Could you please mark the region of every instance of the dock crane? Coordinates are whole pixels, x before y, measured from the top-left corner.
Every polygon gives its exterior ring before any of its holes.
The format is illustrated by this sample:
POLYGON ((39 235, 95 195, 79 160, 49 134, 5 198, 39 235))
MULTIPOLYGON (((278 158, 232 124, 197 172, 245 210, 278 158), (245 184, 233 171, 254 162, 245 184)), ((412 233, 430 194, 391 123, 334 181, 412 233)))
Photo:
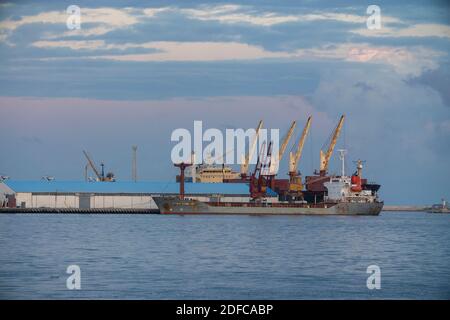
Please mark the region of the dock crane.
POLYGON ((271 163, 270 174, 275 175, 278 170, 279 162, 280 164, 288 144, 292 136, 296 126, 297 122, 293 121, 288 131, 284 137, 281 145, 279 149, 279 154, 278 152, 277 158, 272 159, 271 163))
POLYGON ((281 162, 283 155, 290 140, 293 134, 294 130, 296 126, 296 121, 293 121, 285 137, 284 138, 279 150, 279 153, 278 160, 281 162))
POLYGON ((250 157, 252 156, 255 151, 256 145, 258 140, 259 132, 263 125, 263 121, 261 120, 260 120, 255 132, 255 135, 249 147, 249 151, 245 156, 243 163, 241 164, 240 171, 241 177, 244 181, 247 177, 249 166, 250 157))
POLYGON ((335 147, 338 138, 344 122, 345 116, 346 115, 342 115, 334 131, 329 145, 326 153, 323 152, 323 150, 320 150, 320 168, 319 175, 322 176, 326 176, 330 159, 335 147))
POLYGON ((298 193, 302 191, 303 187, 300 173, 298 170, 298 166, 302 153, 305 141, 307 136, 310 129, 312 118, 313 117, 309 116, 306 123, 301 136, 298 142, 297 147, 295 153, 290 152, 289 157, 290 155, 289 164, 289 193, 298 193))
POLYGON ((87 160, 89 165, 92 169, 97 178, 97 181, 104 181, 111 182, 115 181, 115 178, 113 173, 111 172, 107 173, 105 177, 104 168, 104 163, 101 163, 101 172, 99 172, 95 165, 95 164, 92 159, 89 155, 85 150, 83 150, 83 154, 84 154, 87 160))
POLYGON ((291 138, 295 129, 297 122, 293 121, 288 131, 284 137, 278 152, 278 154, 272 155, 273 144, 270 144, 270 158, 270 165, 267 169, 267 171, 265 175, 269 185, 271 189, 276 190, 279 180, 276 180, 275 177, 278 171, 280 163, 291 138))

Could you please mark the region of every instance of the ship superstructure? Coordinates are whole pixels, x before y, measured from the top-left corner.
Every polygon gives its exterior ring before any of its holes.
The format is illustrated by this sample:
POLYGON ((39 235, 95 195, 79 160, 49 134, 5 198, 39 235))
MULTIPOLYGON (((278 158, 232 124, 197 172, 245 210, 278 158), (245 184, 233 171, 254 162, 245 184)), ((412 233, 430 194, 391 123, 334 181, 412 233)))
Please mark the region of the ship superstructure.
MULTIPOLYGON (((189 168, 186 172, 186 182, 212 183, 220 183, 231 180, 240 179, 240 173, 233 170, 230 166, 213 164, 201 164, 189 168)), ((177 183, 179 180, 179 176, 177 176, 177 183)))

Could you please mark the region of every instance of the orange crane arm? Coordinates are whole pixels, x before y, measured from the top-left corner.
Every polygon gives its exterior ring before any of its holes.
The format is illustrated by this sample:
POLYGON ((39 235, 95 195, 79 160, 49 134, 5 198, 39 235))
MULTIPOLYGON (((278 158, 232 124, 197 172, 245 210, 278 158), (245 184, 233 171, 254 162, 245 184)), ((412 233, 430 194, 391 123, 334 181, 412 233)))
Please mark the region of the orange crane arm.
POLYGON ((321 149, 320 154, 320 172, 325 173, 328 169, 328 164, 334 149, 341 130, 344 122, 345 117, 343 114, 340 119, 338 124, 335 129, 329 146, 327 151, 325 154, 321 149))
POLYGON ((284 138, 284 139, 281 146, 280 145, 278 161, 281 161, 284 153, 288 144, 290 139, 291 139, 293 132, 296 126, 296 121, 293 121, 288 131, 288 132, 284 138))
POLYGON ((306 137, 310 129, 312 117, 310 115, 307 120, 306 124, 304 128, 300 139, 299 140, 297 148, 295 154, 290 153, 290 164, 289 171, 293 173, 297 171, 298 169, 298 164, 301 157, 306 137))
POLYGON ((269 171, 271 175, 276 175, 276 172, 277 174, 279 168, 279 164, 281 161, 287 146, 291 138, 293 133, 296 126, 296 121, 293 121, 287 133, 284 137, 281 146, 280 146, 278 154, 273 155, 271 161, 271 165, 269 171))
POLYGON ((255 135, 249 148, 249 152, 246 154, 243 165, 242 163, 241 166, 241 174, 247 174, 249 165, 250 157, 255 151, 257 140, 258 140, 259 132, 263 125, 263 121, 261 119, 260 121, 257 128, 255 132, 255 135))

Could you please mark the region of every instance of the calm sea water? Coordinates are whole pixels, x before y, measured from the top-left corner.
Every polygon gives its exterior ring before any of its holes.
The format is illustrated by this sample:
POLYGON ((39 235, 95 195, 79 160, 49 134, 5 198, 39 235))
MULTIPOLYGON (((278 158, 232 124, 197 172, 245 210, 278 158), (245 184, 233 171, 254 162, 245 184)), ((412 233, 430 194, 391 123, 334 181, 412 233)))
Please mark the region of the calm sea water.
POLYGON ((450 215, 419 213, 383 213, 377 217, 242 216, 203 216, 115 215, 0 215, 0 298, 19 299, 78 298, 173 299, 352 299, 377 298, 450 299, 450 215), (81 268, 81 290, 67 290, 66 285, 66 267, 75 264, 81 268), (368 290, 366 284, 368 266, 376 264, 381 268, 381 290, 368 290))

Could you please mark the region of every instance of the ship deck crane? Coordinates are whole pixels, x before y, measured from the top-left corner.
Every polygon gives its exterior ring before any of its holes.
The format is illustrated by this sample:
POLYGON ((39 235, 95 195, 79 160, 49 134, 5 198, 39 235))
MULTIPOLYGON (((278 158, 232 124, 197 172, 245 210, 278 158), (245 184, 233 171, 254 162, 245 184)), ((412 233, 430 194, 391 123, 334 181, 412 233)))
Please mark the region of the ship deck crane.
POLYGON ((265 150, 266 142, 264 141, 260 149, 260 152, 258 156, 256 165, 250 179, 250 189, 251 199, 255 200, 259 199, 265 196, 267 187, 266 175, 264 171, 267 170, 270 165, 270 159, 269 164, 267 163, 271 156, 271 148, 272 150, 271 141, 269 144, 267 154, 265 154, 265 150))
MULTIPOLYGON (((278 153, 277 157, 273 157, 273 159, 271 159, 270 174, 274 176, 275 176, 277 172, 282 159, 288 144, 292 136, 296 126, 297 122, 293 121, 288 131, 284 137, 278 153)), ((274 177, 272 177, 272 181, 274 181, 274 177)), ((273 184, 272 187, 274 187, 273 184)))
POLYGON ((241 165, 240 171, 242 179, 246 179, 248 173, 250 158, 253 154, 255 151, 256 145, 258 140, 259 132, 263 125, 263 121, 261 119, 256 129, 254 137, 249 147, 249 151, 245 156, 243 163, 241 165))
POLYGON ((306 123, 301 136, 298 143, 295 153, 290 152, 289 171, 290 180, 289 183, 289 192, 300 192, 303 188, 302 182, 301 180, 301 176, 298 170, 298 166, 302 153, 306 137, 310 129, 312 118, 313 117, 309 116, 306 123))
POLYGON ((281 162, 283 155, 290 140, 293 134, 294 130, 296 126, 296 121, 293 121, 280 147, 279 152, 278 160, 281 162))
POLYGON ((335 129, 334 130, 330 143, 326 152, 323 152, 323 150, 320 150, 320 173, 319 171, 320 176, 325 176, 327 172, 329 163, 329 161, 333 152, 338 138, 344 122, 345 116, 346 115, 342 115, 335 129))

